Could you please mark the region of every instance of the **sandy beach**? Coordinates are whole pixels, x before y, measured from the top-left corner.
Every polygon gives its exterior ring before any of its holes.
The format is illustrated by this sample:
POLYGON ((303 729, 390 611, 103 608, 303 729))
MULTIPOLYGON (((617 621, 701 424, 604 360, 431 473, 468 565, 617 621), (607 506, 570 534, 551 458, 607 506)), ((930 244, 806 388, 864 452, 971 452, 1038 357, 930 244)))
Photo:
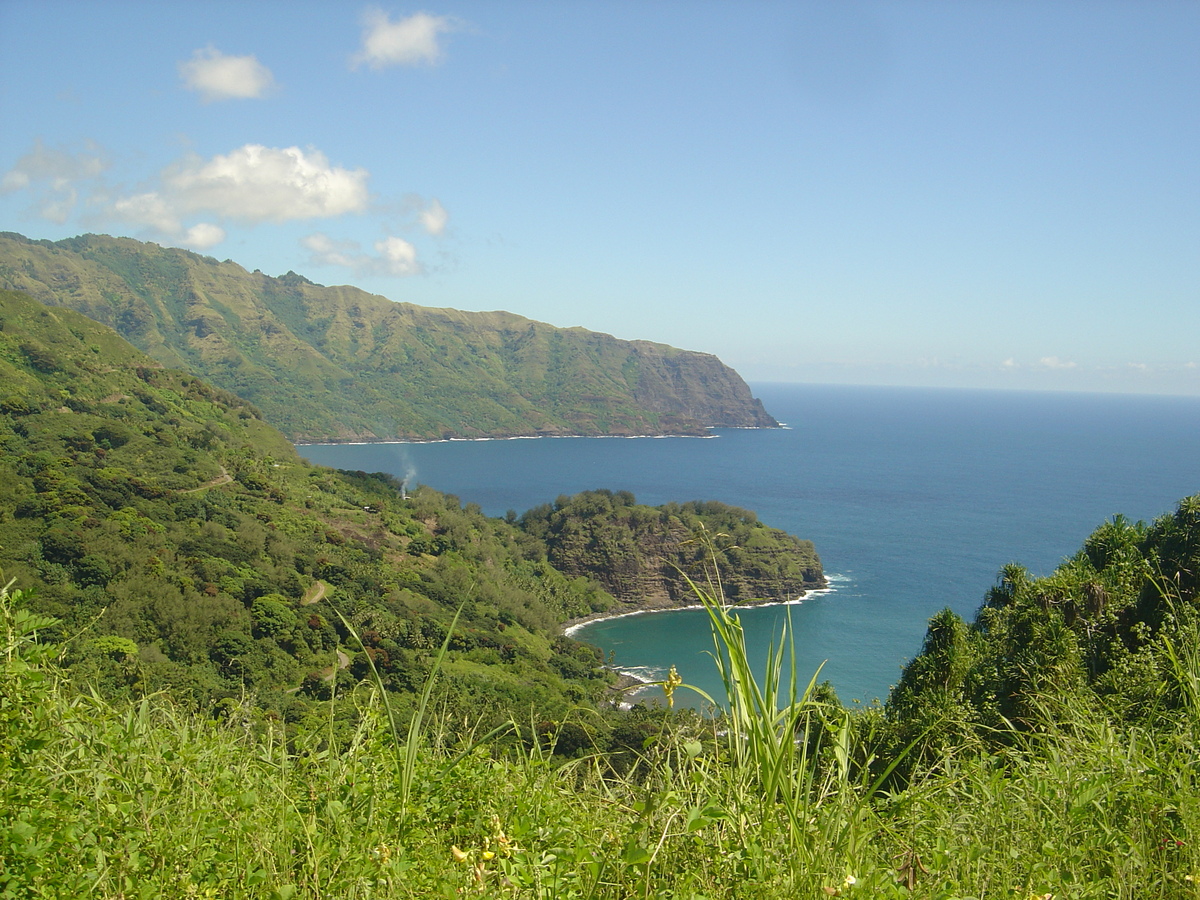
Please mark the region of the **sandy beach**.
MULTIPOLYGON (((568 620, 562 624, 562 632, 565 636, 572 637, 586 625, 596 622, 649 613, 704 608, 702 603, 679 604, 666 599, 627 603, 620 601, 614 609, 568 620)), ((731 605, 731 609, 767 606, 798 604, 809 598, 827 593, 833 590, 827 584, 803 592, 797 596, 784 600, 766 598, 749 600, 731 605)))

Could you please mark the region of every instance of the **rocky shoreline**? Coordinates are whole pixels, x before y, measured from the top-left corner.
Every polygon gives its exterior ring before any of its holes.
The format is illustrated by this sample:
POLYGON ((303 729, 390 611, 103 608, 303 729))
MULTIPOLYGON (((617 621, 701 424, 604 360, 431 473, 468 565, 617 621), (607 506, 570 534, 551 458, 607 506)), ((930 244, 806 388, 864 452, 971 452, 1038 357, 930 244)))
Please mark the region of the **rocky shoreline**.
MULTIPOLYGON (((703 608, 702 602, 681 604, 666 598, 649 598, 643 601, 627 602, 619 601, 615 607, 609 610, 570 619, 562 623, 561 628, 564 635, 571 637, 583 626, 595 622, 652 612, 673 611, 703 608)), ((757 598, 729 605, 732 609, 764 606, 797 604, 817 593, 829 590, 827 581, 789 599, 783 600, 768 598, 757 598)))
MULTIPOLYGON (((598 438, 605 439, 714 438, 718 436, 713 431, 727 426, 703 426, 702 430, 687 432, 660 432, 630 433, 616 432, 590 433, 562 433, 548 432, 534 433, 500 434, 470 437, 422 438, 367 438, 363 437, 343 438, 298 439, 292 442, 296 446, 348 446, 382 444, 468 443, 473 442, 553 439, 587 439, 598 438)), ((783 426, 729 426, 744 430, 764 430, 783 426)))

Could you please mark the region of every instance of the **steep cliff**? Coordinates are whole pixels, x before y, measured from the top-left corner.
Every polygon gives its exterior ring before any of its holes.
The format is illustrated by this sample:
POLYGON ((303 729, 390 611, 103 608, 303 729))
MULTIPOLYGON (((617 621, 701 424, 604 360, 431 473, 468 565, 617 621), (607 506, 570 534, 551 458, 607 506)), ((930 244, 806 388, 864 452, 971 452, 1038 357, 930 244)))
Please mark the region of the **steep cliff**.
POLYGON ((19 290, 47 304, 70 307, 114 328, 127 340, 165 364, 185 368, 257 405, 266 419, 295 441, 419 439, 553 434, 700 434, 710 427, 777 427, 738 374, 714 356, 643 341, 627 341, 579 328, 558 328, 505 312, 467 312, 399 303, 347 286, 325 287, 290 272, 278 279, 189 252, 123 238, 89 235, 53 243, 4 233, 0 237, 0 288, 19 290))

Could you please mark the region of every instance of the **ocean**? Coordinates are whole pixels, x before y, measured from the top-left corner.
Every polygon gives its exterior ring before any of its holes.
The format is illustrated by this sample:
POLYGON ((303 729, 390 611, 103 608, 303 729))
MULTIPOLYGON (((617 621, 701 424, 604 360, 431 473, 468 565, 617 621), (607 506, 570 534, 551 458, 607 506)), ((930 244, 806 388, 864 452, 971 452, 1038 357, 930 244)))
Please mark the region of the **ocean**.
MULTIPOLYGON (((1179 499, 1200 492, 1200 398, 779 384, 754 384, 752 390, 786 429, 721 429, 710 438, 558 438, 434 443, 300 446, 300 453, 317 463, 349 469, 383 471, 451 493, 497 517, 587 489, 629 490, 647 505, 706 498, 754 510, 762 521, 814 541, 831 586, 795 605, 746 609, 741 613, 749 644, 762 656, 789 616, 803 682, 819 670, 848 705, 885 699, 904 662, 919 652, 928 618, 946 606, 971 619, 1002 565, 1014 561, 1043 576, 1076 551, 1095 527, 1116 514, 1148 521, 1172 510, 1179 499)), ((703 610, 681 610, 624 617, 588 624, 574 635, 600 647, 620 669, 654 681, 675 665, 687 684, 719 692, 707 619, 703 610)))

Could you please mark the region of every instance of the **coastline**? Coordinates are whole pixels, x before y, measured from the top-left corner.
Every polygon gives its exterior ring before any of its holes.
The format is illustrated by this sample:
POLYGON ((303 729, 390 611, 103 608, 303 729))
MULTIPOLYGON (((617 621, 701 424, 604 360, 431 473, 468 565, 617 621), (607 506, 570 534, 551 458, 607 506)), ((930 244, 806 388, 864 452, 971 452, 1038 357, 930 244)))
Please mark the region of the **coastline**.
MULTIPOLYGON (((570 619, 561 624, 562 635, 572 638, 586 626, 594 623, 645 614, 701 609, 705 608, 702 603, 679 605, 667 600, 652 600, 631 604, 620 604, 633 607, 616 611, 610 610, 570 619)), ((835 591, 826 578, 825 584, 802 592, 797 596, 785 600, 769 599, 755 599, 733 604, 727 608, 735 609, 790 605, 798 605, 809 599, 831 593, 835 591)))
MULTIPOLYGON (((590 624, 638 615, 700 609, 705 608, 702 603, 683 605, 674 604, 668 601, 651 601, 637 608, 615 612, 607 611, 569 620, 562 625, 562 633, 568 637, 586 642, 586 638, 575 637, 579 631, 590 624)), ((618 664, 606 664, 602 667, 616 675, 618 680, 607 690, 612 704, 628 709, 635 703, 640 701, 642 689, 661 683, 661 678, 648 679, 635 671, 644 667, 625 668, 618 664)), ((784 600, 760 599, 735 604, 731 609, 777 606, 798 605, 810 599, 835 592, 836 588, 827 579, 824 585, 804 592, 799 596, 784 600)))
MULTIPOLYGON (((555 439, 656 439, 677 438, 714 439, 720 437, 710 432, 705 434, 693 433, 604 434, 542 434, 472 437, 388 439, 368 440, 302 440, 292 441, 294 446, 360 446, 382 444, 426 444, 555 439)), ((731 426, 751 430, 767 429, 769 426, 731 426)))
POLYGON ((393 444, 397 445, 455 443, 552 439, 656 439, 679 438, 710 439, 720 438, 718 431, 731 430, 794 430, 787 422, 779 422, 775 425, 716 425, 704 426, 703 432, 661 432, 630 434, 610 433, 588 434, 537 433, 531 434, 493 435, 474 437, 418 438, 335 439, 331 438, 315 439, 288 439, 294 447, 315 446, 362 446, 380 444, 393 444))

